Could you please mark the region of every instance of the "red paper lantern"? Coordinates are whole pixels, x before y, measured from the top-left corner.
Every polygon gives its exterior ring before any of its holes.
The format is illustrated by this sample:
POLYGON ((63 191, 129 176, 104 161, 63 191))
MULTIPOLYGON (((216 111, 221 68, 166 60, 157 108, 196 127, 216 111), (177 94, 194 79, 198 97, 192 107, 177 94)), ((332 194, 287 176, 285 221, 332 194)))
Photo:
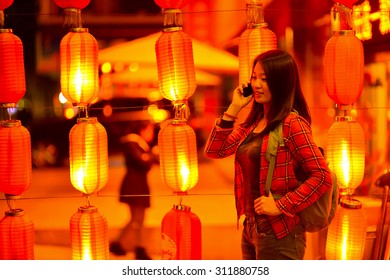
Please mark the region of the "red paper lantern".
POLYGON ((185 193, 196 185, 198 181, 198 168, 196 142, 196 136, 194 130, 183 120, 174 120, 161 129, 158 135, 158 142, 160 154, 160 169, 162 180, 166 186, 167 186, 177 193, 185 193))
POLYGON ((338 0, 333 2, 338 3, 350 8, 352 8, 353 5, 355 5, 353 4, 357 2, 357 0, 338 0))
POLYGON ((268 24, 264 22, 264 13, 262 4, 258 3, 253 3, 251 4, 247 4, 247 29, 241 34, 239 42, 239 79, 240 83, 245 83, 249 81, 252 74, 253 60, 257 55, 266 51, 277 48, 277 42, 276 35, 272 31, 267 28, 268 24))
POLYGON ((351 117, 347 116, 345 117, 337 117, 336 120, 328 130, 326 150, 326 157, 329 162, 330 168, 335 172, 339 186, 341 195, 351 194, 352 195, 357 187, 361 184, 364 176, 365 166, 365 139, 364 132, 360 124, 351 117))
POLYGON ((90 0, 54 0, 56 4, 60 7, 65 9, 67 8, 71 8, 82 9, 86 7, 90 2, 90 0))
POLYGON ((25 215, 24 210, 20 209, 13 209, 15 210, 6 211, 4 217, 0 221, 0 260, 34 260, 34 226, 32 221, 25 215))
POLYGON ((100 214, 95 206, 85 206, 79 208, 77 213, 72 216, 70 220, 70 234, 72 253, 72 260, 105 260, 109 258, 108 226, 105 217, 100 214))
POLYGON ((362 204, 360 201, 352 199, 342 199, 336 211, 334 220, 333 220, 328 229, 326 247, 326 259, 331 260, 361 260, 363 257, 366 239, 367 227, 367 219, 366 212, 362 208, 362 204))
POLYGON ((17 120, 6 120, 1 122, 0 129, 0 191, 8 195, 19 195, 28 189, 31 185, 32 170, 31 151, 31 140, 29 131, 21 125, 21 121, 17 120))
POLYGON ((24 68, 23 47, 22 43, 19 37, 18 37, 13 34, 11 29, 0 29, 0 67, 1 71, 0 80, 0 103, 5 104, 11 104, 10 106, 14 107, 17 102, 23 97, 26 91, 25 74, 24 68))
POLYGON ((2 10, 2 11, 8 7, 13 3, 13 0, 0 0, 0 10, 2 10))
POLYGON ((87 28, 75 28, 62 38, 60 45, 61 71, 61 89, 65 98, 72 103, 78 106, 85 107, 97 98, 99 90, 98 67, 98 47, 96 39, 89 33, 87 28))
POLYGON ((340 32, 336 32, 329 40, 326 45, 324 57, 324 76, 326 91, 329 97, 335 102, 340 105, 350 105, 358 99, 362 93, 364 82, 364 50, 361 42, 353 33, 353 31, 342 31, 340 32))
POLYGON ((107 184, 108 178, 108 149, 107 134, 105 128, 98 122, 96 118, 79 118, 76 125, 71 130, 69 134, 70 146, 70 172, 71 182, 74 188, 86 194, 91 194, 96 192, 103 188, 107 184))
POLYGON ((171 30, 164 30, 158 39, 155 46, 158 71, 159 84, 159 88, 164 98, 172 101, 177 100, 186 100, 194 94, 196 87, 195 69, 194 65, 192 43, 191 38, 179 28, 174 28, 171 30))
POLYGON ((202 256, 201 231, 201 223, 199 218, 192 212, 190 207, 183 205, 174 205, 172 209, 164 217, 162 221, 162 232, 161 236, 162 240, 162 260, 200 260, 202 256))
POLYGON ((169 9, 167 8, 174 9, 180 9, 187 5, 189 2, 189 0, 155 0, 155 3, 163 9, 169 9))

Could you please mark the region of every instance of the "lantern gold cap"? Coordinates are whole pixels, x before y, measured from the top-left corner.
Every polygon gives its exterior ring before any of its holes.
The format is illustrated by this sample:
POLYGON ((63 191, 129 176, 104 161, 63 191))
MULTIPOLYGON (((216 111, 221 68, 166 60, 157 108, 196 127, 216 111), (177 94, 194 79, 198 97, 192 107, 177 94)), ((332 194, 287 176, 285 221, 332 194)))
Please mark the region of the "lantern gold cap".
POLYGON ((78 27, 70 29, 70 32, 81 33, 87 33, 90 31, 88 30, 90 29, 81 27, 78 27))
POLYGON ((13 200, 20 199, 20 195, 9 194, 5 194, 6 199, 9 200, 13 200))
POLYGON ((13 33, 13 30, 12 29, 0 28, 0 33, 13 33))
POLYGON ((97 118, 95 117, 86 117, 82 118, 78 118, 77 120, 77 123, 95 123, 97 122, 97 118))
POLYGON ((339 30, 337 31, 333 31, 333 34, 336 35, 347 36, 351 35, 355 35, 355 31, 353 30, 339 30))
POLYGON ((362 204, 359 200, 355 199, 347 198, 342 198, 340 201, 340 206, 347 209, 360 209, 362 208, 362 204))
POLYGON ((337 122, 348 122, 355 121, 355 119, 351 116, 337 116, 335 120, 337 122))
POLYGON ((184 205, 180 204, 178 205, 173 205, 173 209, 175 210, 182 211, 190 211, 191 209, 191 207, 189 206, 184 205))
POLYGON ((9 210, 5 212, 5 216, 12 216, 10 217, 23 216, 25 214, 23 209, 18 208, 16 209, 9 210))
POLYGON ((16 104, 12 102, 8 103, 1 103, 1 107, 6 108, 12 108, 16 106, 16 104))
POLYGON ((98 208, 95 206, 82 206, 78 208, 78 212, 83 213, 93 213, 98 212, 98 208))
POLYGON ((21 121, 19 120, 5 120, 1 121, 1 126, 6 127, 17 127, 21 126, 21 121))

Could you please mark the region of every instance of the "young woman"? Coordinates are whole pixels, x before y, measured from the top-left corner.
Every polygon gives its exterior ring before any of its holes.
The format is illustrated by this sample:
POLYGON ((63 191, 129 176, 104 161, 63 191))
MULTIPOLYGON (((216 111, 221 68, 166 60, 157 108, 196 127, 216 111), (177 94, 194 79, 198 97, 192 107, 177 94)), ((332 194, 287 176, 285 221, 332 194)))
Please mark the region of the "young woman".
POLYGON ((238 219, 245 214, 241 245, 243 259, 303 259, 306 246, 306 233, 297 213, 313 203, 324 193, 332 187, 332 179, 327 163, 314 141, 310 127, 311 119, 307 104, 301 89, 298 70, 295 62, 291 55, 281 50, 271 50, 257 56, 254 61, 250 84, 253 89, 253 95, 243 96, 243 89, 248 85, 241 85, 234 89, 232 101, 225 113, 218 119, 208 138, 204 152, 207 157, 218 159, 235 154, 235 196, 238 219), (265 156, 270 132, 283 122, 283 135, 285 146, 279 147, 277 152, 276 163, 269 196, 265 195, 264 190, 268 167, 268 162, 265 156), (253 98, 252 108, 243 124, 233 125, 238 114, 253 98), (302 184, 298 183, 295 172, 299 167, 306 175, 306 179, 302 184), (276 201, 273 196, 282 197, 276 201))

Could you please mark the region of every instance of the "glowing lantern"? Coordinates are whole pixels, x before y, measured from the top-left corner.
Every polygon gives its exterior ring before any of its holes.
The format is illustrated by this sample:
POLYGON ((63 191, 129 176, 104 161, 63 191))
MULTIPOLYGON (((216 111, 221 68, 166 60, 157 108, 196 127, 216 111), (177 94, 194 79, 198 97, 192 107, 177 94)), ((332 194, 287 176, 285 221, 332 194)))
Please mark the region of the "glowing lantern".
POLYGON ((174 9, 180 9, 187 5, 189 2, 189 0, 155 0, 155 3, 163 9, 171 8, 174 9))
POLYGON ((341 195, 353 194, 355 190, 361 183, 364 177, 365 161, 365 139, 363 130, 359 123, 349 116, 337 117, 335 122, 332 125, 328 131, 326 156, 330 164, 330 168, 335 172, 339 185, 341 195))
POLYGON ((4 24, 4 13, 3 11, 10 6, 13 2, 13 0, 0 0, 0 28, 2 28, 4 24))
POLYGON ((5 193, 7 195, 19 195, 28 189, 31 185, 32 170, 30 133, 26 128, 21 125, 21 121, 17 120, 6 120, 1 122, 0 129, 0 191, 5 193))
POLYGON ((343 105, 350 105, 359 98, 363 90, 364 76, 364 52, 362 42, 354 35, 354 31, 348 26, 351 21, 351 10, 337 5, 332 9, 332 20, 334 35, 328 41, 325 48, 324 59, 324 76, 326 92, 331 99, 338 104, 343 105))
POLYGON ((72 260, 104 260, 109 258, 108 226, 105 217, 100 214, 96 206, 85 206, 79 208, 77 213, 72 216, 70 220, 70 236, 72 252, 72 260))
POLYGON ((362 260, 365 246, 367 227, 367 219, 365 211, 362 208, 362 204, 359 200, 342 199, 336 211, 335 217, 328 229, 326 247, 326 259, 331 260, 362 260))
POLYGON ((80 107, 87 107, 98 95, 99 88, 98 71, 98 47, 96 39, 89 33, 87 28, 75 28, 62 38, 60 45, 61 71, 61 75, 60 79, 61 83, 61 89, 64 96, 68 101, 80 107))
POLYGON ((198 180, 198 168, 195 131, 191 127, 187 125, 185 120, 172 120, 171 122, 161 129, 158 135, 158 142, 160 154, 160 171, 163 182, 176 193, 185 193, 196 185, 198 180))
POLYGON ((182 31, 182 14, 179 8, 185 5, 189 1, 155 1, 165 9, 163 10, 164 22, 164 28, 162 33, 156 42, 155 47, 159 84, 159 89, 164 98, 173 101, 186 100, 194 94, 196 87, 195 69, 194 65, 192 43, 190 36, 182 31))
POLYGON ((277 44, 276 35, 272 31, 267 28, 268 24, 264 20, 264 12, 262 4, 254 0, 248 1, 246 7, 247 14, 247 29, 241 34, 239 42, 239 79, 240 83, 247 82, 249 81, 252 74, 253 59, 259 54, 266 51, 277 48, 277 44))
POLYGON ((86 7, 90 2, 90 0, 55 0, 55 3, 60 7, 65 9, 69 8, 82 9, 86 7))
POLYGON ((108 180, 108 158, 107 135, 105 128, 98 122, 96 118, 79 118, 76 125, 71 130, 69 134, 70 148, 70 170, 71 182, 74 188, 86 194, 91 194, 98 191, 104 187, 108 180))
POLYGON ((336 0, 338 1, 333 1, 335 2, 343 5, 347 7, 352 8, 353 4, 357 2, 359 0, 336 0))
POLYGON ((1 0, 0 3, 0 10, 3 10, 10 6, 13 2, 13 0, 1 0))
POLYGON ((181 30, 174 30, 170 31, 164 30, 162 34, 157 41, 155 46, 156 52, 158 70, 159 84, 159 89, 165 99, 172 100, 185 100, 192 96, 196 88, 195 68, 194 68, 192 44, 191 38, 181 30))
POLYGON ((23 47, 21 40, 13 34, 11 29, 0 29, 0 67, 1 71, 0 80, 0 103, 7 104, 2 106, 10 107, 14 107, 17 102, 23 97, 26 91, 25 74, 24 68, 23 47))
POLYGON ((183 205, 174 205, 172 209, 164 217, 162 221, 162 260, 197 260, 201 259, 201 223, 198 217, 190 211, 190 207, 183 205))
POLYGON ((6 211, 4 217, 0 221, 0 260, 34 260, 34 226, 31 220, 25 215, 24 210, 20 209, 13 209, 15 210, 6 211))

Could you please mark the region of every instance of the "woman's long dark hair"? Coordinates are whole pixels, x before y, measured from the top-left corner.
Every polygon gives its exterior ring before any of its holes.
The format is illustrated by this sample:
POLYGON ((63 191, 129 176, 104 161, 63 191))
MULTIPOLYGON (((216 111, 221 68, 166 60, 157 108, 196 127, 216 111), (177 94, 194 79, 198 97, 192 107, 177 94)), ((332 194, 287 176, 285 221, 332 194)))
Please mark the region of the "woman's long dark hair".
MULTIPOLYGON (((311 116, 304 96, 301 88, 299 74, 297 66, 292 56, 286 52, 281 50, 270 50, 259 55, 254 59, 253 68, 255 67, 257 63, 261 63, 264 70, 268 86, 272 96, 271 104, 268 119, 268 124, 264 132, 265 133, 274 129, 282 121, 288 116, 293 109, 301 116, 311 123, 311 116)), ((264 115, 263 105, 254 101, 252 105, 252 108, 246 120, 243 125, 247 126, 251 125, 264 115)))

